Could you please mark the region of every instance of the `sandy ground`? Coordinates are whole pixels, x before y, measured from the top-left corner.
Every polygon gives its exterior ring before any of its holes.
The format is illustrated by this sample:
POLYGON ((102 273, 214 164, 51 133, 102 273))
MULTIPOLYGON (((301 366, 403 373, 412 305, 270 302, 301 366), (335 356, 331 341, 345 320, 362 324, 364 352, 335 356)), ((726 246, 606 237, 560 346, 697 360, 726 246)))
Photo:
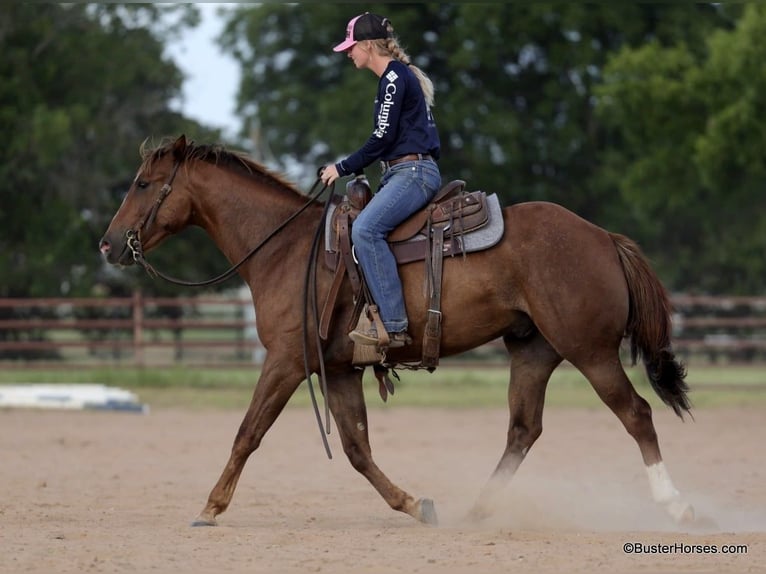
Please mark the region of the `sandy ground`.
POLYGON ((544 433, 500 501, 494 518, 476 525, 464 517, 497 461, 504 445, 507 421, 506 410, 425 410, 386 406, 370 410, 370 427, 376 461, 391 479, 414 495, 434 497, 441 525, 428 528, 389 508, 364 479, 349 466, 334 432, 330 438, 334 460, 326 459, 311 410, 290 407, 281 417, 247 465, 232 504, 216 528, 190 528, 224 464, 243 412, 155 410, 148 415, 88 412, 0 411, 0 549, 0 572, 301 572, 361 573, 672 572, 765 572, 766 568, 766 414, 762 409, 712 409, 695 412, 696 421, 683 423, 668 411, 657 411, 655 419, 667 465, 676 484, 704 518, 695 526, 676 527, 652 502, 637 447, 608 410, 547 409, 544 433), (723 554, 729 545, 742 545, 747 553, 723 554), (624 544, 636 543, 644 552, 626 554, 624 544), (670 545, 665 554, 651 546, 670 545), (705 544, 719 553, 701 553, 705 544))

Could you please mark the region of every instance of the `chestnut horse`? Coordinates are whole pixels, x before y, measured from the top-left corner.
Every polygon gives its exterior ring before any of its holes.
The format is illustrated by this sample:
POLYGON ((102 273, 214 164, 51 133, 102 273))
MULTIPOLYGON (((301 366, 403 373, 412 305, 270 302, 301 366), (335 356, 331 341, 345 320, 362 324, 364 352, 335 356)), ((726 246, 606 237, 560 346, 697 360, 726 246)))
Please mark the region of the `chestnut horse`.
MULTIPOLYGON (((679 416, 690 409, 684 371, 671 350, 670 306, 667 293, 635 243, 626 237, 605 231, 556 204, 530 201, 504 209, 505 232, 501 242, 488 250, 445 260, 443 274, 443 320, 442 357, 464 352, 501 337, 510 356, 509 425, 505 450, 472 510, 475 516, 485 516, 492 508, 494 495, 509 481, 542 431, 542 417, 546 387, 553 370, 565 359, 578 368, 638 444, 654 499, 678 521, 693 518, 693 510, 677 491, 663 462, 649 404, 638 395, 622 367, 619 354, 622 338, 630 336, 633 360, 641 356, 654 391, 679 416)), ((129 191, 100 243, 100 250, 110 264, 130 265, 135 261, 127 237, 135 249, 149 251, 171 235, 192 224, 203 228, 230 262, 238 262, 259 246, 237 271, 250 288, 257 313, 257 329, 267 354, 250 404, 234 440, 230 457, 194 525, 216 525, 216 517, 228 508, 245 463, 306 376, 303 338, 305 271, 324 208, 321 203, 312 203, 284 179, 244 156, 216 146, 194 145, 183 136, 146 153, 129 191)), ((332 330, 323 350, 328 402, 345 452, 352 466, 365 476, 390 506, 428 524, 437 522, 432 500, 417 499, 391 482, 372 459, 361 370, 352 366, 353 345, 346 332, 354 308, 351 286, 346 282, 340 293, 332 330)), ((419 361, 426 306, 422 264, 407 264, 400 267, 413 344, 389 351, 387 361, 392 364, 419 361)), ((318 264, 318 301, 323 301, 333 279, 330 271, 318 264)), ((312 374, 319 371, 319 353, 315 348, 306 354, 312 374)))

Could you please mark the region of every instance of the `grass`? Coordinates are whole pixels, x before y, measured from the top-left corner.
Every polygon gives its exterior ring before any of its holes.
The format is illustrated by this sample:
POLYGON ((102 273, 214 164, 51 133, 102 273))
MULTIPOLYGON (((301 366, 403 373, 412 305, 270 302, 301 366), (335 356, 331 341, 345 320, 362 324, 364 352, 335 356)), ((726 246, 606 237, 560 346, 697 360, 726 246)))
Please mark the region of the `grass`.
MULTIPOLYGON (((0 384, 23 383, 98 383, 125 388, 136 392, 142 401, 156 408, 229 408, 246 409, 259 373, 256 369, 177 368, 99 368, 76 370, 0 370, 0 384)), ((509 371, 503 367, 471 369, 461 367, 443 366, 430 374, 424 371, 399 371, 402 380, 396 382, 396 394, 388 399, 390 406, 457 407, 505 407, 509 371)), ((687 380, 692 391, 690 395, 695 408, 750 405, 766 405, 766 366, 705 366, 690 366, 687 380)), ((586 380, 576 369, 565 365, 555 371, 548 386, 545 405, 556 407, 602 408, 602 403, 586 380)), ((632 367, 628 373, 639 393, 656 408, 665 408, 650 387, 642 370, 632 367)), ((368 368, 365 377, 365 391, 369 406, 375 408, 383 405, 378 395, 377 384, 368 368)), ((308 389, 304 382, 290 401, 290 406, 305 406, 311 404, 308 389)), ((319 396, 319 390, 314 376, 315 389, 319 396)))

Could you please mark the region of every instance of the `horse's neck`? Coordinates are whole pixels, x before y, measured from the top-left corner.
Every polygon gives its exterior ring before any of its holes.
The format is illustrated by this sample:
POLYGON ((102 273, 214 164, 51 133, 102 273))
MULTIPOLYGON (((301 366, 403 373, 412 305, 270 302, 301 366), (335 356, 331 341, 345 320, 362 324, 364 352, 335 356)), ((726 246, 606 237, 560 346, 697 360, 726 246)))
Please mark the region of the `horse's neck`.
MULTIPOLYGON (((191 193, 195 204, 195 224, 203 228, 222 252, 232 264, 237 263, 301 208, 304 202, 300 196, 236 174, 213 174, 200 179, 191 193)), ((285 247, 301 243, 314 232, 315 225, 306 225, 307 215, 285 227, 261 246, 242 271, 247 275, 248 268, 258 275, 269 273, 271 266, 280 264, 274 257, 258 257, 262 254, 289 253, 285 247)))

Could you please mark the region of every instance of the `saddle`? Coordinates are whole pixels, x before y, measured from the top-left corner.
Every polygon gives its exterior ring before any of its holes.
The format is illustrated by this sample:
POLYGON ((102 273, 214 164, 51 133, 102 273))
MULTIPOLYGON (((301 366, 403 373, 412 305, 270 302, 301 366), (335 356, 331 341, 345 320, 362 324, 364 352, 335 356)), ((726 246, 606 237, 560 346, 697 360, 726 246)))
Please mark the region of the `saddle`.
MULTIPOLYGON (((445 185, 437 194, 431 203, 405 220, 388 235, 388 243, 398 263, 402 264, 420 260, 426 260, 426 292, 430 294, 426 327, 423 339, 421 366, 432 370, 438 365, 441 334, 441 292, 443 256, 466 252, 463 236, 487 225, 491 216, 486 193, 482 191, 466 192, 464 180, 454 180, 445 185)), ((347 184, 346 194, 328 215, 325 225, 325 264, 335 275, 321 315, 319 335, 327 340, 333 310, 343 279, 348 275, 357 305, 349 328, 353 327, 364 303, 365 288, 363 279, 355 261, 351 243, 351 227, 354 219, 373 197, 365 176, 359 176, 347 184)), ((376 312, 373 300, 367 306, 376 312)))

